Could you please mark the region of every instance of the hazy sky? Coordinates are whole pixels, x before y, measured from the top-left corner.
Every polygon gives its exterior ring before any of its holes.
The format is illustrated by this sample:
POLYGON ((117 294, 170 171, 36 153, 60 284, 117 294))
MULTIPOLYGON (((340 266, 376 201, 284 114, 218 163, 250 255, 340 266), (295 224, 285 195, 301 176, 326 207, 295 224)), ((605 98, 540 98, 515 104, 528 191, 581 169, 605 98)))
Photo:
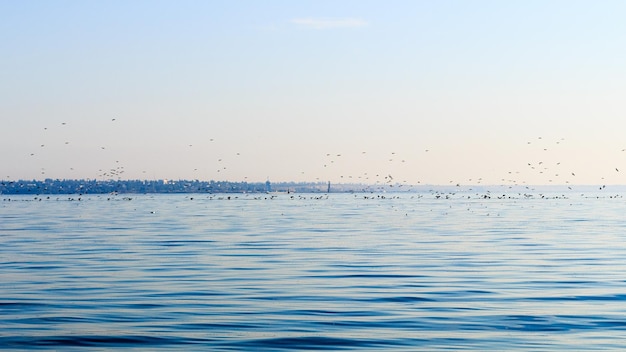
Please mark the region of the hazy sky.
POLYGON ((512 184, 626 184, 626 105, 626 1, 187 1, 0 1, 0 179, 87 178, 154 178, 248 181, 281 181, 384 182, 390 174, 395 182, 439 184, 512 184))

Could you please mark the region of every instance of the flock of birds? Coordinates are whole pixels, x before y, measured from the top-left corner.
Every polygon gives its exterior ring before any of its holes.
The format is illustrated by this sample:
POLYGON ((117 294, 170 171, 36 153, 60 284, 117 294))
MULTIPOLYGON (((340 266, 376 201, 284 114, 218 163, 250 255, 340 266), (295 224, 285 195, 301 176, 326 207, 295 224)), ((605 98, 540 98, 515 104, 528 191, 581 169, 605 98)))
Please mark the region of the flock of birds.
MULTIPOLYGON (((102 178, 106 178, 111 179, 116 178, 121 179, 122 175, 125 173, 125 169, 123 165, 121 165, 119 160, 115 160, 115 166, 108 169, 98 169, 99 173, 96 177, 102 178)), ((47 177, 47 171, 45 167, 40 168, 40 173, 43 177, 47 177)), ((43 153, 33 151, 28 155, 32 158, 36 157, 43 153)), ((70 140, 66 140, 62 143, 66 146, 70 146, 72 144, 70 140)), ((66 122, 61 122, 60 125, 62 128, 66 128, 69 124, 66 122)), ((39 145, 39 150, 48 146, 44 143, 39 145)), ((107 149, 106 146, 103 145, 98 148, 103 151, 107 149)), ((48 127, 44 127, 43 130, 48 133, 50 131, 48 127)), ((77 169, 71 166, 68 171, 74 171, 77 169)), ((112 117, 111 122, 115 122, 117 119, 112 117)), ((11 179, 11 175, 6 175, 7 179, 11 179)))
MULTIPOLYGON (((430 153, 432 148, 426 148, 417 152, 413 152, 410 158, 394 151, 390 151, 383 156, 390 166, 387 170, 379 172, 365 171, 355 172, 359 168, 351 168, 349 159, 368 158, 370 153, 362 151, 357 155, 346 153, 325 153, 324 157, 319 159, 324 162, 319 166, 320 171, 311 177, 310 181, 325 181, 325 175, 333 174, 339 176, 335 183, 366 184, 383 188, 408 189, 412 186, 423 184, 421 180, 397 179, 391 170, 397 170, 406 164, 408 160, 419 157, 418 153, 430 153)), ((577 171, 567 168, 552 157, 548 157, 553 148, 561 146, 566 141, 564 137, 557 140, 548 141, 541 137, 526 142, 529 147, 546 155, 546 159, 540 158, 528 162, 522 167, 516 170, 507 171, 505 176, 500 179, 501 185, 506 185, 510 187, 523 186, 530 187, 522 177, 530 175, 534 179, 544 179, 546 184, 565 185, 571 190, 576 181, 577 171)), ((122 180, 125 176, 127 171, 121 160, 115 160, 111 167, 99 169, 94 178, 106 180, 122 180)), ((217 158, 214 162, 214 174, 217 179, 222 175, 228 177, 226 172, 232 157, 238 157, 242 154, 238 152, 233 155, 227 155, 217 158)), ((462 185, 481 185, 484 181, 482 177, 459 180, 450 180, 448 184, 458 187, 462 185)), ((48 179, 45 168, 40 168, 41 176, 48 179)), ((598 189, 603 190, 606 186, 601 178, 598 183, 601 184, 598 189)), ((72 145, 72 140, 65 140, 61 143, 66 146, 72 145)), ((61 122, 59 127, 64 128, 68 127, 68 122, 61 122)), ((107 150, 107 145, 102 145, 98 147, 102 152, 107 150)), ((40 143, 38 149, 47 148, 46 143, 40 143)), ((39 153, 34 151, 29 156, 34 159, 39 153)), ((112 118, 109 122, 114 124, 118 123, 116 118, 112 118)), ((229 180, 232 181, 248 181, 248 177, 244 175, 243 180, 229 180)), ((620 173, 619 167, 615 167, 613 172, 620 173)), ((305 171, 300 171, 301 177, 306 177, 305 171)), ((44 131, 50 133, 48 127, 43 127, 44 131)), ((71 167, 69 171, 75 171, 77 167, 71 167)), ((214 138, 209 138, 208 142, 214 142, 214 138)), ((188 144, 188 148, 193 148, 194 144, 188 144)), ((140 172, 144 175, 148 172, 144 170, 140 172)), ((382 154, 377 152, 379 160, 382 154)), ((194 172, 199 171, 195 167, 194 172)), ((7 179, 12 178, 8 174, 7 179)), ((626 149, 621 149, 623 153, 626 149)))

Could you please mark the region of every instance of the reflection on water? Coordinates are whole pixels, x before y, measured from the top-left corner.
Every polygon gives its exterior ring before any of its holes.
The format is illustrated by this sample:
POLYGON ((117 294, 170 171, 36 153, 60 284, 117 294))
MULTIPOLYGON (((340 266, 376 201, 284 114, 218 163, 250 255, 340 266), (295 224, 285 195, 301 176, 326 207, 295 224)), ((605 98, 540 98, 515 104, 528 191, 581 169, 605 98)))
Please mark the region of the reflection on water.
POLYGON ((258 199, 244 194, 230 200, 204 195, 144 195, 129 199, 89 196, 80 201, 54 200, 32 201, 32 197, 14 197, 0 205, 0 347, 15 349, 65 349, 76 345, 109 348, 212 350, 360 350, 369 349, 392 350, 582 350, 626 348, 626 250, 624 213, 626 206, 621 199, 595 198, 538 199, 439 199, 404 194, 383 199, 355 194, 332 194, 327 197, 294 197, 286 195, 258 199))

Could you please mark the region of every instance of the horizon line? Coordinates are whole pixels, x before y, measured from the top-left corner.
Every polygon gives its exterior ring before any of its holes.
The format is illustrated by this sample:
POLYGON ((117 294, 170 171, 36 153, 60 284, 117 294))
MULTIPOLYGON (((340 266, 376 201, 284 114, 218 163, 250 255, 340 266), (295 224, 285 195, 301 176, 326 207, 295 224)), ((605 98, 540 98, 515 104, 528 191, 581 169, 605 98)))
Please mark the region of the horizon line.
POLYGON ((272 181, 268 179, 265 181, 253 181, 243 180, 237 181, 233 180, 201 179, 187 179, 183 178, 173 179, 167 178, 145 179, 138 178, 118 179, 77 178, 50 178, 40 179, 34 178, 32 179, 18 179, 14 180, 8 179, 0 179, 0 183, 31 182, 43 182, 50 181, 73 182, 87 181, 92 182, 126 182, 147 181, 151 182, 158 181, 170 183, 177 182, 215 182, 236 183, 259 184, 265 184, 269 182, 272 184, 283 184, 287 183, 298 184, 313 184, 350 185, 357 185, 383 187, 383 186, 422 187, 453 187, 457 188, 470 187, 514 187, 518 188, 533 187, 605 187, 609 186, 626 187, 626 183, 601 183, 596 184, 592 183, 568 184, 555 183, 547 184, 518 184, 496 183, 457 183, 453 184, 433 183, 419 183, 415 184, 395 182, 394 184, 389 182, 383 183, 345 182, 334 182, 330 180, 320 181, 297 181, 293 180, 287 181, 272 181))

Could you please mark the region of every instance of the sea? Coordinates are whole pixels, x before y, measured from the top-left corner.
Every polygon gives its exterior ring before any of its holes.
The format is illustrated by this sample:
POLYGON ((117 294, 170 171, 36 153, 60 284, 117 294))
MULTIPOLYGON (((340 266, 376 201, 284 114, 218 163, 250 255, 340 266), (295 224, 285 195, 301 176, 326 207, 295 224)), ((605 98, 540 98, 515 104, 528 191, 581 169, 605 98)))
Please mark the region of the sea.
POLYGON ((482 195, 470 193, 386 193, 274 194, 0 195, 0 350, 84 351, 133 350, 238 351, 367 351, 579 351, 626 350, 626 200, 619 195, 567 193, 482 195))

